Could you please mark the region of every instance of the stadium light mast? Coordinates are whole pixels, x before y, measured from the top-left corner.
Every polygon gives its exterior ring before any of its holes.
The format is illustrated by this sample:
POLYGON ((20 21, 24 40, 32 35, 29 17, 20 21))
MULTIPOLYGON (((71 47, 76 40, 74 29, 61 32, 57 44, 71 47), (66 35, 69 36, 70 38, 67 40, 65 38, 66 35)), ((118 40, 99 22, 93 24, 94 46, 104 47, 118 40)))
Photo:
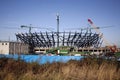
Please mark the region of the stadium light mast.
POLYGON ((58 12, 56 16, 57 24, 57 47, 59 47, 59 16, 58 12))

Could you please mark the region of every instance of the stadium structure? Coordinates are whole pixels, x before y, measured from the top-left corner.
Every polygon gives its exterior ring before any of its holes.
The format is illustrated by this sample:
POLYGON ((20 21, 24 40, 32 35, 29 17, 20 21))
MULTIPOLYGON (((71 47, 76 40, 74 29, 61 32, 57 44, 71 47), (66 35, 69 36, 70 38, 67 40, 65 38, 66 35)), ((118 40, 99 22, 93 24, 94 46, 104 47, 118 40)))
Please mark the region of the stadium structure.
POLYGON ((85 33, 81 31, 82 32, 58 32, 60 33, 54 32, 48 32, 32 33, 28 34, 30 33, 20 33, 16 34, 17 39, 27 44, 29 44, 30 48, 30 50, 32 50, 36 47, 49 48, 54 47, 58 47, 58 45, 61 46, 68 46, 78 48, 85 48, 90 47, 97 48, 101 46, 102 42, 101 37, 100 39, 99 34, 94 33, 86 31, 85 33), (58 39, 58 33, 59 35, 59 42, 56 40, 58 40, 57 37, 58 39))
MULTIPOLYGON (((80 29, 82 30, 78 32, 78 31, 73 32, 69 31, 65 32, 66 31, 62 32, 59 32, 59 15, 57 15, 57 30, 56 32, 50 31, 52 32, 46 32, 48 31, 44 32, 40 31, 39 33, 37 32, 32 33, 31 30, 32 27, 28 27, 29 29, 29 33, 17 33, 16 36, 17 40, 25 43, 29 45, 29 49, 30 51, 28 52, 33 53, 35 48, 53 48, 63 46, 67 46, 77 48, 77 49, 82 48, 91 48, 89 47, 96 48, 101 47, 102 41, 102 40, 99 34, 95 33, 94 33, 90 30, 93 28, 80 29)), ((26 26, 21 26, 24 27, 26 26)))

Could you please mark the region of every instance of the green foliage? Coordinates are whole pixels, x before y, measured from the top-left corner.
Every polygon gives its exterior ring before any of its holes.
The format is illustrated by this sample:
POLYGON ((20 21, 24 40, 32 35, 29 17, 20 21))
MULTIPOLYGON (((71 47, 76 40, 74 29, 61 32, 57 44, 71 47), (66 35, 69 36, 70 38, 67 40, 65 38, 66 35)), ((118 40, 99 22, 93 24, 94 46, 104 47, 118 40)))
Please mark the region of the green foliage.
POLYGON ((57 53, 57 49, 55 48, 52 49, 48 50, 47 49, 46 53, 56 54, 57 53))
POLYGON ((118 52, 116 53, 115 54, 116 57, 120 57, 120 52, 118 52))

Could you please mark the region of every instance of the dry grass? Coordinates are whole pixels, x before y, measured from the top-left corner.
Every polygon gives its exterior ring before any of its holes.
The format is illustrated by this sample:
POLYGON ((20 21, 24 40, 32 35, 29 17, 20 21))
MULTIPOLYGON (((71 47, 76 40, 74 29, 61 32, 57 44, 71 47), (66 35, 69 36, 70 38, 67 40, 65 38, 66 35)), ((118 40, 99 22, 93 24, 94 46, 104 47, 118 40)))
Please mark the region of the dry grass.
POLYGON ((81 61, 76 61, 72 60, 66 63, 62 63, 58 62, 52 63, 53 64, 48 63, 41 65, 40 66, 37 62, 31 63, 25 63, 24 61, 18 60, 9 59, 5 58, 1 58, 0 61, 0 80, 120 80, 120 62, 107 60, 99 59, 87 58, 81 61))

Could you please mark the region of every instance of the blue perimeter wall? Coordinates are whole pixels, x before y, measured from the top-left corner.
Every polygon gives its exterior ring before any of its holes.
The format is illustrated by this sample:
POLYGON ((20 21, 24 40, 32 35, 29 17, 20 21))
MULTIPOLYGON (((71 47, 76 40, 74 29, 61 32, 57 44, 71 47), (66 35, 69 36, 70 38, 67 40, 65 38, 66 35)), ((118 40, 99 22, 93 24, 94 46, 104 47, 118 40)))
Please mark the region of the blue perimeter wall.
POLYGON ((44 64, 48 62, 50 63, 55 62, 64 62, 64 63, 69 61, 70 60, 80 60, 84 58, 83 56, 51 56, 37 55, 0 55, 0 58, 4 57, 16 59, 20 58, 20 59, 25 61, 26 62, 38 62, 40 64, 44 64))

